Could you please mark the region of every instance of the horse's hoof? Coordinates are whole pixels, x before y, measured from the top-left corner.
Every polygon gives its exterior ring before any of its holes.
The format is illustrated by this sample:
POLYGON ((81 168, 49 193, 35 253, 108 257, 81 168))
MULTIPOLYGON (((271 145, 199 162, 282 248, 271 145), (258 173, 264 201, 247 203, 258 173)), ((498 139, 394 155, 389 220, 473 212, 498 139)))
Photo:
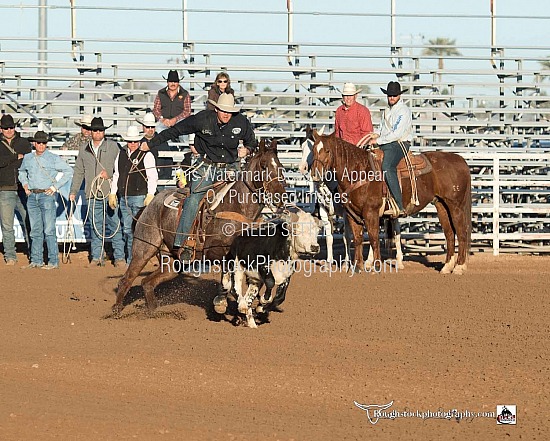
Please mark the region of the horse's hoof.
POLYGON ((452 270, 447 264, 441 269, 440 274, 451 274, 452 270))
POLYGON ((115 317, 119 317, 123 309, 123 305, 121 304, 114 304, 112 307, 112 312, 115 317))
POLYGON ((452 273, 458 275, 463 275, 466 269, 466 265, 458 265, 453 269, 452 273))
POLYGON ((213 302, 214 306, 214 310, 219 314, 225 314, 226 311, 228 306, 227 297, 224 295, 219 295, 214 298, 213 302))

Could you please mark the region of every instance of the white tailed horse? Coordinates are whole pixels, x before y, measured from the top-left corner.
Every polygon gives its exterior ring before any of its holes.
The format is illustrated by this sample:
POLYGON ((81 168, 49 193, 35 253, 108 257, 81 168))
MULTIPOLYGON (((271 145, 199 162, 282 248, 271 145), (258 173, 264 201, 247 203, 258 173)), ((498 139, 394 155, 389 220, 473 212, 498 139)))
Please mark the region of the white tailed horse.
MULTIPOLYGON (((310 191, 315 193, 316 200, 319 206, 319 215, 323 225, 326 242, 327 252, 327 262, 331 264, 335 262, 333 250, 333 233, 335 216, 341 216, 344 222, 343 241, 345 249, 345 254, 343 264, 349 268, 350 262, 348 239, 348 228, 345 210, 340 203, 334 203, 333 193, 328 185, 335 186, 331 189, 335 189, 336 182, 331 182, 327 183, 323 182, 316 183, 309 179, 310 191)), ((302 155, 299 167, 300 172, 305 176, 308 174, 311 164, 313 156, 311 150, 314 142, 308 137, 302 144, 302 155)))

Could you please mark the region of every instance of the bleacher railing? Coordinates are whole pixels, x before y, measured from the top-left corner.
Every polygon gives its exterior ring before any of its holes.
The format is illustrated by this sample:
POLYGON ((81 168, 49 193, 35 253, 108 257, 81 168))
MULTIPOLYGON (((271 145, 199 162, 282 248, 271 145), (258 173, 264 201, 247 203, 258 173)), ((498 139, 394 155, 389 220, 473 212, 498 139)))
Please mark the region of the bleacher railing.
MULTIPOLYGON (((413 111, 416 150, 438 149, 459 152, 470 162, 473 178, 473 248, 512 252, 550 252, 550 180, 548 176, 550 147, 548 84, 548 47, 516 46, 493 48, 486 45, 457 47, 462 56, 422 56, 425 45, 293 43, 290 49, 288 42, 211 41, 87 38, 78 40, 76 58, 74 40, 69 38, 48 38, 48 60, 36 62, 37 38, 14 38, 3 36, 0 40, 0 110, 21 121, 21 131, 24 136, 35 132, 40 122, 53 134, 53 150, 80 129, 73 123, 83 113, 96 113, 114 126, 106 133, 116 139, 152 106, 157 90, 164 85, 163 77, 169 69, 177 69, 184 77, 182 84, 192 95, 194 113, 204 109, 207 92, 217 72, 227 69, 243 111, 253 123, 258 137, 278 137, 280 154, 296 191, 307 187, 296 175, 305 126, 326 126, 331 131, 343 82, 352 81, 364 88, 359 98, 371 111, 375 127, 379 122, 386 98, 379 90, 391 80, 399 80, 406 91, 402 97, 413 111)), ((435 218, 435 210, 428 208, 419 215, 405 221, 404 236, 410 249, 422 252, 439 247, 443 237, 435 218)), ((59 152, 73 159, 74 152, 59 152)))

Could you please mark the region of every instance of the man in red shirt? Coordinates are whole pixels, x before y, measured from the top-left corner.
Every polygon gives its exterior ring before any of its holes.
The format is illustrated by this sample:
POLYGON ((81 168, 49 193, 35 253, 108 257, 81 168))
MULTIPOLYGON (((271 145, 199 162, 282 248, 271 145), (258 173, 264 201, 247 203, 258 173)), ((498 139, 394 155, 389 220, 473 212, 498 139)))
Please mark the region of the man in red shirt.
POLYGON ((373 128, 370 111, 364 106, 356 101, 356 96, 362 90, 357 88, 353 83, 345 83, 342 93, 343 97, 343 104, 336 109, 335 122, 335 130, 336 136, 355 145, 366 135, 373 132, 373 128))

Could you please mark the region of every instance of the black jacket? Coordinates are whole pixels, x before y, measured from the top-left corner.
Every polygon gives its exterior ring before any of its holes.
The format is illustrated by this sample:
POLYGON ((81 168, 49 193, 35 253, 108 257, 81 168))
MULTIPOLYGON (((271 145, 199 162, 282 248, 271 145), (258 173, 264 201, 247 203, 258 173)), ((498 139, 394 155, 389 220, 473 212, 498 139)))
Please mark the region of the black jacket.
POLYGON ((198 113, 178 122, 172 127, 161 132, 148 142, 149 148, 153 151, 157 149, 160 144, 181 135, 195 133, 195 149, 210 160, 219 163, 233 163, 239 160, 237 150, 241 139, 246 147, 252 151, 256 151, 257 143, 251 123, 245 116, 239 113, 234 114, 226 125, 222 125, 218 123, 216 111, 210 110, 204 110, 198 113))
POLYGON ((30 143, 26 138, 21 138, 17 132, 14 137, 9 144, 2 134, 0 136, 0 190, 17 190, 18 184, 18 171, 23 159, 18 159, 18 154, 24 155, 32 151, 30 143), (15 153, 12 153, 8 147, 8 144, 15 153))

